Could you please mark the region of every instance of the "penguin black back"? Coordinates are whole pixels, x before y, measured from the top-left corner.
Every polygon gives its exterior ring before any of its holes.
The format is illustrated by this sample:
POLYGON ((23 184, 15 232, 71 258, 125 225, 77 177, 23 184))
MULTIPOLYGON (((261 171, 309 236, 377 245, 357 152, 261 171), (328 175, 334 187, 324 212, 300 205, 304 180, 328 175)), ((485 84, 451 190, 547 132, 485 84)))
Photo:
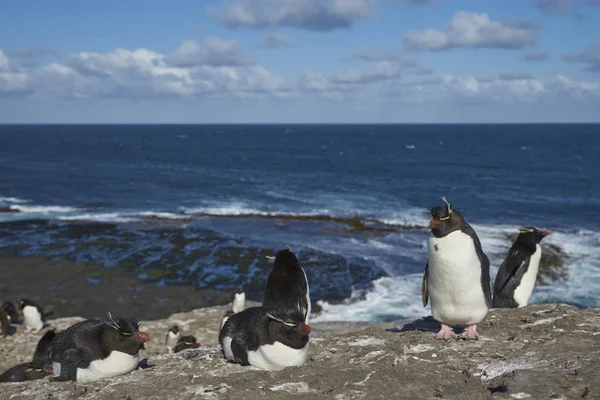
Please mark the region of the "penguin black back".
POLYGON ((50 353, 52 345, 54 339, 57 334, 55 330, 48 330, 42 337, 37 344, 31 364, 32 368, 37 369, 47 369, 50 365, 50 353))
POLYGON ((19 315, 17 309, 14 304, 10 301, 4 301, 0 307, 0 309, 4 310, 10 319, 11 324, 17 324, 20 322, 19 315))
MULTIPOLYGON (((494 286, 494 292, 493 307, 498 308, 517 308, 519 305, 514 297, 515 290, 520 286, 525 276, 531 268, 531 262, 536 262, 535 269, 535 276, 528 277, 535 281, 529 283, 532 291, 537 277, 537 268, 539 264, 539 258, 534 261, 532 257, 538 250, 538 245, 544 237, 548 235, 549 231, 542 231, 534 227, 523 227, 510 249, 507 256, 500 267, 497 273, 494 286)), ((530 291, 526 297, 529 298, 530 291)))
POLYGON ((0 333, 2 337, 7 337, 10 325, 10 324, 7 313, 4 310, 0 309, 0 333))
POLYGON ((310 310, 310 296, 308 283, 305 272, 300 265, 299 261, 294 253, 288 248, 277 253, 274 261, 274 265, 268 277, 264 292, 262 306, 276 307, 290 309, 297 309, 301 311, 307 320, 310 310))

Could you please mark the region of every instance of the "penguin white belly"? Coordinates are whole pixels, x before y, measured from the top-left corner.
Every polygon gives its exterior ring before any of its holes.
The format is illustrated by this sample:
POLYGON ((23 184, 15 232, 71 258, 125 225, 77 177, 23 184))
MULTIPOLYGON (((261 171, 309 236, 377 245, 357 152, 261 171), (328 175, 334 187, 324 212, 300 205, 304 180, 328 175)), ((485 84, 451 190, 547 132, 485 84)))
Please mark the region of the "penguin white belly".
POLYGON ((428 285, 431 302, 432 315, 437 320, 449 325, 470 325, 478 323, 486 316, 488 310, 481 282, 481 265, 472 238, 460 231, 455 231, 442 238, 430 237, 428 243, 428 256, 429 270, 428 285))
POLYGON ((542 250, 540 245, 536 243, 536 250, 530 258, 529 264, 527 272, 523 275, 519 284, 513 293, 513 297, 519 307, 523 307, 527 305, 530 297, 535 286, 540 259, 541 261, 542 250))
POLYGON ((139 353, 133 356, 126 353, 116 351, 112 351, 107 358, 99 360, 93 360, 87 368, 77 368, 77 382, 90 382, 106 378, 113 377, 130 373, 137 368, 139 361, 139 353))
POLYGON ((272 344, 260 346, 256 351, 248 351, 248 358, 249 364, 260 369, 274 371, 283 369, 292 366, 300 366, 304 364, 308 358, 308 354, 309 342, 303 348, 297 349, 287 346, 279 342, 275 342, 272 344))
POLYGON ((44 323, 42 320, 42 316, 36 307, 32 306, 26 306, 23 308, 24 322, 25 327, 30 329, 39 330, 43 328, 44 323))
POLYGON ((306 313, 305 324, 308 324, 309 319, 311 311, 311 306, 310 293, 308 280, 305 272, 303 268, 301 268, 302 272, 304 273, 304 277, 306 282, 306 292, 307 308, 306 313))
POLYGON ((232 338, 230 337, 224 337, 223 339, 222 348, 225 356, 228 360, 233 361, 234 357, 233 352, 231 346, 232 338))
POLYGON ((180 333, 175 334, 174 332, 170 331, 169 331, 167 335, 166 341, 166 345, 165 345, 169 353, 173 351, 173 349, 177 343, 181 335, 180 333))
POLYGON ((232 306, 232 310, 235 314, 236 313, 243 311, 245 307, 245 293, 241 292, 243 293, 235 293, 234 298, 232 306))
POLYGON ((220 324, 220 329, 222 329, 224 325, 229 318, 228 316, 223 316, 220 324))

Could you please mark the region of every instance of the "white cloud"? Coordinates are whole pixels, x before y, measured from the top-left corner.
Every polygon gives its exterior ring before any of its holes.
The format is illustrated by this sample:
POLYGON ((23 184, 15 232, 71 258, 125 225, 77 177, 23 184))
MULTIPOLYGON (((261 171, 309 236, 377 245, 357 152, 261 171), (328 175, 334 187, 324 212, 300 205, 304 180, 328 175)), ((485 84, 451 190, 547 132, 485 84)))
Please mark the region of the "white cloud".
POLYGON ((350 27, 354 20, 368 18, 371 14, 374 0, 229 0, 221 7, 215 7, 209 8, 209 14, 218 19, 228 28, 233 29, 245 27, 250 28, 261 28, 283 26, 293 27, 316 31, 328 31, 350 27))
POLYGON ((293 42, 287 37, 280 32, 276 30, 271 30, 267 32, 265 36, 259 44, 258 43, 259 47, 268 48, 276 48, 292 46, 293 42))
POLYGON ((236 41, 232 40, 227 40, 216 37, 208 37, 205 41, 205 46, 204 50, 195 40, 184 40, 181 44, 167 59, 167 63, 180 67, 190 67, 203 65, 212 66, 238 66, 252 64, 256 63, 250 57, 244 54, 236 41))
POLYGON ((16 69, 11 67, 9 58, 0 51, 0 92, 25 92, 38 97, 87 98, 102 97, 121 98, 175 97, 265 97, 272 96, 281 97, 291 90, 291 83, 255 63, 242 64, 241 52, 236 43, 217 38, 208 38, 205 49, 198 52, 197 42, 186 41, 170 56, 146 49, 120 49, 107 53, 84 52, 70 55, 47 65, 16 69))
POLYGON ((600 72, 600 41, 586 46, 582 52, 578 53, 573 53, 565 55, 564 59, 568 61, 583 63, 588 65, 587 69, 596 72, 600 72))
POLYGON ((424 51, 440 51, 458 47, 515 49, 537 43, 537 36, 533 33, 529 24, 504 23, 497 21, 492 21, 486 13, 474 13, 461 11, 455 13, 445 32, 429 29, 421 32, 409 31, 404 37, 404 44, 408 49, 424 51))

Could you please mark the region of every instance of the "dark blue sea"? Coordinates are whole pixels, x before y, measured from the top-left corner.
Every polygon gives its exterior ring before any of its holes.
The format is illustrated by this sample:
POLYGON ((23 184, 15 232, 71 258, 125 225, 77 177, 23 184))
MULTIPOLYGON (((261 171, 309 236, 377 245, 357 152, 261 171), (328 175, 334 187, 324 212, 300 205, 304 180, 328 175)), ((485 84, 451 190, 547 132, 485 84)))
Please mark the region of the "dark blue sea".
POLYGON ((0 127, 0 211, 0 247, 18 248, 23 257, 38 255, 136 270, 137 278, 161 285, 183 284, 227 290, 242 287, 258 299, 269 267, 267 256, 288 245, 297 252, 310 280, 312 299, 324 309, 316 320, 375 320, 419 317, 430 312, 420 304, 420 285, 426 258, 428 207, 441 204, 444 195, 475 229, 492 263, 492 278, 511 244, 509 236, 526 224, 553 231, 541 244, 558 248, 565 257, 564 275, 536 288, 532 302, 557 301, 586 306, 600 304, 600 125, 4 125, 0 127))

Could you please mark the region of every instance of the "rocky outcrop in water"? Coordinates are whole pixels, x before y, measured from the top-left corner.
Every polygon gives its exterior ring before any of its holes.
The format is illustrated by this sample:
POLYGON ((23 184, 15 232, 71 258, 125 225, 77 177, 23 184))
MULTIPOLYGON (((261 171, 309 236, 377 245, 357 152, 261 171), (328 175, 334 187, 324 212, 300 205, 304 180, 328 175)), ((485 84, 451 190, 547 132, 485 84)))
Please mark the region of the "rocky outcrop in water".
MULTIPOLYGON (((342 333, 344 324, 314 324, 314 333, 311 337, 310 359, 304 366, 288 368, 277 372, 267 372, 226 362, 216 344, 218 321, 227 307, 212 307, 174 315, 168 319, 142 322, 142 328, 150 333, 152 338, 142 357, 147 357, 154 366, 120 377, 89 384, 69 383, 50 383, 45 379, 31 382, 3 384, 0 388, 3 399, 191 399, 206 398, 273 399, 296 398, 325 399, 585 399, 600 398, 600 307, 582 310, 567 305, 543 304, 517 309, 492 310, 479 328, 481 339, 477 341, 437 341, 432 338, 439 324, 429 318, 414 321, 387 331, 391 324, 375 324, 361 330, 346 325, 352 332, 342 333), (167 328, 175 322, 182 326, 183 331, 195 335, 202 344, 202 348, 164 355, 163 343, 167 328)), ((20 333, 0 342, 0 359, 16 363, 28 357, 35 347, 36 337, 20 333)), ((75 317, 51 321, 60 329, 80 320, 75 317)))

